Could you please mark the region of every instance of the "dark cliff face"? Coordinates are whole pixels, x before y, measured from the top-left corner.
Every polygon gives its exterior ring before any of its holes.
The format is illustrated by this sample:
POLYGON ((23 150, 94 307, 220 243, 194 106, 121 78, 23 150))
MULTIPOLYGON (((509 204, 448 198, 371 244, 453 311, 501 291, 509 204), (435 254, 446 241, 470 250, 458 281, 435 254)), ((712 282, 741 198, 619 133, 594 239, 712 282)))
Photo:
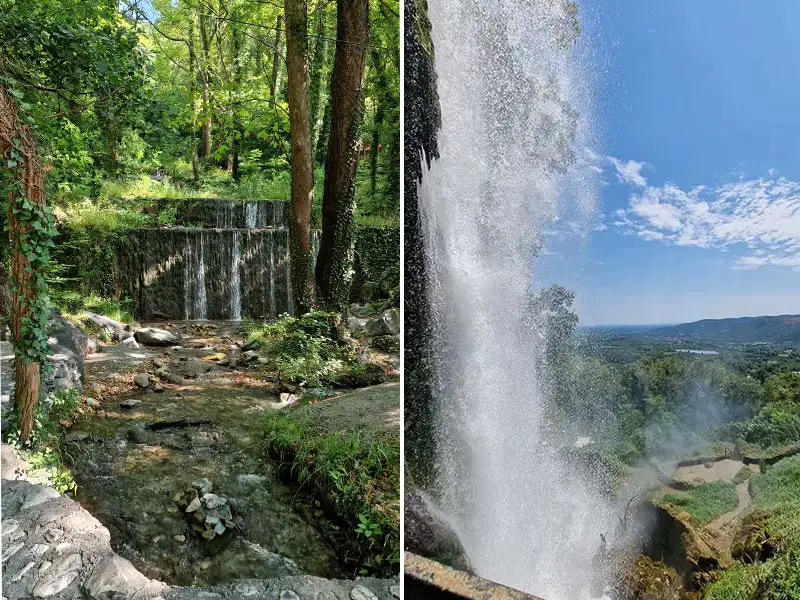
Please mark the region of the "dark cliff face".
POLYGON ((404 158, 405 162, 404 183, 404 261, 404 321, 405 327, 404 340, 406 464, 418 483, 428 488, 432 478, 433 438, 431 430, 431 392, 432 370, 430 356, 430 308, 426 292, 427 276, 425 262, 425 248, 417 188, 423 172, 438 155, 437 136, 442 122, 436 84, 433 47, 430 35, 431 26, 427 16, 427 0, 404 0, 405 35, 404 158))

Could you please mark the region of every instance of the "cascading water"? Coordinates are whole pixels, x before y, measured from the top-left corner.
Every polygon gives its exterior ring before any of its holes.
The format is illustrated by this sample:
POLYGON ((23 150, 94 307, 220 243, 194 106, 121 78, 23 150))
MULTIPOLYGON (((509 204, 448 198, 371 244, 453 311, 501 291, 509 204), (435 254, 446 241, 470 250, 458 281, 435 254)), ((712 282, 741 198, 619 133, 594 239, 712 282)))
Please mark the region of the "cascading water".
POLYGON ((595 183, 576 159, 587 135, 587 109, 581 69, 574 55, 576 21, 568 3, 557 0, 436 0, 428 3, 443 124, 438 139, 440 156, 424 175, 419 191, 426 246, 436 362, 434 387, 437 494, 440 506, 455 528, 478 575, 554 600, 591 598, 592 563, 603 535, 614 530, 618 512, 558 459, 559 444, 557 426, 547 418, 548 392, 537 370, 541 332, 532 332, 524 319, 532 283, 534 258, 546 226, 568 214, 588 220, 593 212, 595 183))
POLYGON ((240 241, 240 232, 234 229, 233 236, 232 261, 231 266, 231 283, 230 318, 233 320, 241 320, 241 291, 240 272, 239 272, 241 260, 240 241))

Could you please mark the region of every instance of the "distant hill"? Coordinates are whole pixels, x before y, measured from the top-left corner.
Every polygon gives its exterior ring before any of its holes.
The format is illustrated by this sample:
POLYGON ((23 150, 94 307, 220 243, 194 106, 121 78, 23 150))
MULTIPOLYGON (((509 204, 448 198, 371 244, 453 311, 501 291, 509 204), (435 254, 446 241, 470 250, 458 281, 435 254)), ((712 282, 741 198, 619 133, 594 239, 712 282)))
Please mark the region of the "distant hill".
POLYGON ((655 328, 648 331, 647 334, 663 337, 693 339, 726 342, 758 342, 781 343, 800 343, 800 314, 790 315, 765 316, 718 319, 706 319, 694 322, 655 328))

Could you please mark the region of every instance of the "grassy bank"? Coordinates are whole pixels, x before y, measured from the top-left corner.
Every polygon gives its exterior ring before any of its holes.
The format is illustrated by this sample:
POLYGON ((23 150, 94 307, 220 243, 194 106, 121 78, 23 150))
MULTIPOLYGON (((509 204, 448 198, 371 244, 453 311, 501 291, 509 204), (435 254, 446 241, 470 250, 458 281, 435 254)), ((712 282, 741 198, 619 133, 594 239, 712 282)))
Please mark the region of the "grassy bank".
POLYGON ((325 508, 346 525, 347 536, 358 555, 354 571, 364 574, 386 575, 398 572, 400 545, 399 532, 400 512, 399 385, 390 384, 362 390, 336 398, 286 409, 268 416, 265 423, 265 448, 271 456, 280 462, 283 472, 302 487, 314 494, 325 508))
POLYGON ((662 506, 670 505, 675 509, 685 511, 696 525, 701 526, 709 523, 720 516, 736 508, 738 502, 734 483, 727 482, 710 482, 682 492, 665 495, 661 502, 662 506))
POLYGON ((707 588, 704 598, 710 600, 800 600, 800 455, 781 460, 762 473, 753 475, 750 480, 750 491, 757 506, 746 532, 742 532, 733 553, 739 560, 735 566, 722 572, 718 580, 707 588))

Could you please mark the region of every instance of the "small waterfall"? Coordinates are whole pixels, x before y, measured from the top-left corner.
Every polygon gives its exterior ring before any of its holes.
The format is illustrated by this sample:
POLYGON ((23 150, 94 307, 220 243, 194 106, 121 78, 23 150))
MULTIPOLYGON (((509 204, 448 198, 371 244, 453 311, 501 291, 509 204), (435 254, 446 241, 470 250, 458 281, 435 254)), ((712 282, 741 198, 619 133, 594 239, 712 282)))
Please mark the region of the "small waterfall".
POLYGON ((274 246, 272 236, 267 240, 268 248, 268 254, 269 260, 267 265, 269 280, 269 307, 270 315, 277 315, 276 302, 275 270, 276 271, 274 246))
POLYGON ((258 203, 250 201, 245 203, 245 222, 246 228, 251 229, 255 228, 256 226, 258 214, 258 203))
MULTIPOLYGON (((194 200, 185 204, 185 211, 177 221, 193 224, 161 229, 139 229, 130 233, 117 255, 117 274, 120 285, 135 302, 134 311, 138 318, 165 317, 172 319, 201 320, 211 319, 272 318, 292 311, 292 303, 288 228, 284 225, 285 201, 270 201, 194 200)), ((319 248, 319 232, 313 232, 312 243, 316 253, 319 248)))
POLYGON ((196 285, 196 289, 194 297, 193 318, 200 320, 207 320, 207 314, 206 274, 204 248, 205 231, 201 230, 199 234, 199 255, 197 263, 196 285))
POLYGON ((230 312, 230 318, 233 320, 241 320, 241 292, 240 275, 239 271, 241 259, 240 248, 240 230, 233 230, 233 245, 231 271, 231 289, 230 312))

